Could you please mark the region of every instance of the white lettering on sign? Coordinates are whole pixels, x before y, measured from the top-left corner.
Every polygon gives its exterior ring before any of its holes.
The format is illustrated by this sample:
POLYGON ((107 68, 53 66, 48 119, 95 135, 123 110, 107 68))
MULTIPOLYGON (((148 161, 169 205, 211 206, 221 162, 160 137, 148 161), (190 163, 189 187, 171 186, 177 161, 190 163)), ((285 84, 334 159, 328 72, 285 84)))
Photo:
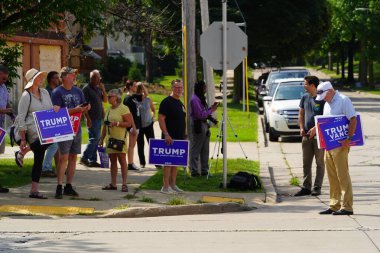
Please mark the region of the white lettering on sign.
POLYGON ((326 134, 333 140, 336 139, 340 139, 348 135, 348 125, 346 124, 347 125, 343 125, 328 129, 323 130, 327 133, 326 134))
POLYGON ((40 121, 43 127, 48 127, 52 126, 61 125, 66 123, 67 119, 66 117, 62 117, 58 118, 54 118, 52 119, 42 120, 40 121))
POLYGON ((152 149, 154 154, 163 155, 181 155, 181 156, 185 154, 186 150, 185 149, 181 149, 165 148, 159 148, 153 147, 152 149))

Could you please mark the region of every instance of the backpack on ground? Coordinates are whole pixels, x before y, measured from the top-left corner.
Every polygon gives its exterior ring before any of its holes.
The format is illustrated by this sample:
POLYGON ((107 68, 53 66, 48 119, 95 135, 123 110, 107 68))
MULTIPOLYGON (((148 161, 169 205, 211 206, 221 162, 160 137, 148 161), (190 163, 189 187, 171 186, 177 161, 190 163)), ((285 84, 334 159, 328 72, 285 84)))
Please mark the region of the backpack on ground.
POLYGON ((242 172, 240 171, 233 175, 230 181, 227 186, 228 188, 242 191, 259 189, 262 187, 261 184, 259 177, 253 174, 251 174, 247 172, 242 172))

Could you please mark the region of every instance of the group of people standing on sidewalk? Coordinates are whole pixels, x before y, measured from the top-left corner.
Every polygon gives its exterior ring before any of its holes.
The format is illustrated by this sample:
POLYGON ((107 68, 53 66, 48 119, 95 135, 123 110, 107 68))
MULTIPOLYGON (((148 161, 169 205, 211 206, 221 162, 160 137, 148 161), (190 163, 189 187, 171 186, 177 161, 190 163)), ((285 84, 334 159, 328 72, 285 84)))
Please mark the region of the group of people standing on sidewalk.
MULTIPOLYGON (((128 170, 139 170, 134 161, 134 149, 137 142, 140 165, 143 169, 146 165, 144 150, 145 141, 155 137, 153 127, 156 110, 145 86, 140 82, 124 79, 125 89, 111 89, 107 94, 98 70, 93 70, 90 74, 90 82, 81 89, 75 85, 77 70, 69 67, 63 67, 59 72, 53 71, 48 73, 34 69, 27 71, 25 75, 26 84, 18 106, 18 115, 15 120, 16 132, 20 134, 17 144, 21 147, 15 154, 16 165, 23 167, 24 156, 31 150, 34 155, 34 161, 32 169, 32 183, 29 198, 47 199, 39 190, 40 175, 48 177, 57 177, 57 184, 55 198, 60 199, 65 195, 78 197, 79 195, 72 185, 76 168, 77 155, 81 153, 82 131, 80 126, 72 140, 49 144, 41 145, 32 112, 52 109, 56 111, 64 107, 68 109, 69 115, 79 114, 84 116, 88 131, 89 139, 79 163, 89 167, 101 167, 97 160, 97 153, 98 147, 105 146, 110 158, 110 170, 111 178, 110 183, 104 186, 101 190, 117 190, 118 162, 121 168, 122 182, 121 192, 128 192, 127 179, 128 170), (102 104, 106 102, 110 103, 110 108, 106 110, 102 104), (55 159, 56 173, 52 169, 53 158, 55 159), (46 90, 42 87, 47 77, 47 83, 46 90)), ((190 114, 192 118, 191 122, 194 139, 190 144, 191 159, 190 166, 192 176, 203 176, 208 174, 208 151, 210 132, 207 120, 216 109, 218 102, 208 107, 205 99, 206 85, 202 80, 195 84, 195 93, 191 100, 190 114)), ((186 111, 181 99, 183 91, 183 85, 181 80, 173 80, 171 84, 171 94, 161 102, 158 114, 158 120, 162 133, 162 137, 169 145, 175 140, 183 140, 187 138, 186 131, 186 111)), ((4 97, 0 102, 0 122, 4 128, 4 114, 11 114, 12 110, 9 104, 9 95, 5 85, 8 73, 7 67, 0 65, 0 96, 4 97)), ((163 166, 163 186, 160 192, 166 194, 178 193, 183 191, 176 185, 177 167, 171 166, 163 166)), ((8 192, 8 189, 1 187, 1 192, 8 192)), ((4 150, 5 141, 2 145, 4 150)))
POLYGON ((299 118, 300 134, 302 138, 303 171, 304 177, 303 185, 300 191, 295 194, 296 197, 309 195, 320 196, 326 166, 330 187, 330 201, 328 209, 320 212, 320 214, 349 215, 353 215, 353 195, 351 179, 349 174, 348 157, 350 148, 349 144, 355 132, 357 122, 355 110, 351 101, 348 97, 340 93, 334 89, 330 82, 320 82, 316 76, 306 76, 304 82, 305 93, 300 102, 299 118), (347 138, 341 142, 341 147, 327 151, 318 148, 316 136, 315 116, 319 115, 344 115, 349 121, 347 138), (316 161, 316 174, 314 184, 314 188, 312 182, 312 165, 314 157, 316 161))

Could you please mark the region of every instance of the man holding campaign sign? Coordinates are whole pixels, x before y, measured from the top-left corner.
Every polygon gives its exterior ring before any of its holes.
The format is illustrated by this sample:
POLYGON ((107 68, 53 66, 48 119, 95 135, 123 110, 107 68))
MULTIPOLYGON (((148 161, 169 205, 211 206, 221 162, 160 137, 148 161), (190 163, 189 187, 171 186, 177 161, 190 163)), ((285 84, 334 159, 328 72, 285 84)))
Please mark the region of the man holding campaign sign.
MULTIPOLYGON (((343 115, 349 122, 346 131, 347 135, 343 140, 339 141, 340 147, 326 151, 325 156, 325 163, 330 185, 330 205, 328 209, 319 213, 322 214, 347 215, 353 215, 353 195, 351 179, 350 177, 348 163, 348 156, 350 143, 354 135, 357 124, 356 112, 351 101, 348 97, 341 94, 337 91, 335 91, 330 82, 322 82, 317 89, 317 100, 322 100, 326 101, 323 116, 334 116, 343 115), (341 196, 343 200, 341 204, 341 196)), ((318 130, 318 136, 320 139, 320 130, 318 130)), ((319 123, 317 120, 318 127, 320 127, 319 123)))
MULTIPOLYGON (((165 141, 167 145, 171 145, 173 142, 173 140, 185 140, 185 129, 186 125, 185 121, 186 113, 185 108, 180 99, 182 95, 183 91, 183 85, 181 80, 173 80, 171 84, 172 91, 171 95, 164 99, 161 103, 159 109, 159 115, 158 119, 159 123, 162 133, 162 137, 165 141)), ((184 192, 176 185, 177 169, 176 165, 171 166, 165 165, 163 169, 163 186, 160 193, 169 194, 184 192)))
MULTIPOLYGON (((77 155, 81 153, 81 140, 82 142, 81 128, 79 127, 77 133, 73 139, 59 142, 59 147, 60 157, 57 172, 57 184, 55 198, 62 200, 63 194, 71 196, 80 196, 73 188, 71 184, 75 173, 77 155), (62 185, 64 176, 66 171, 67 171, 66 185, 62 193, 62 185)), ((63 67, 60 72, 60 77, 63 84, 55 89, 52 94, 52 100, 55 110, 66 107, 70 115, 87 112, 91 107, 85 100, 82 90, 75 86, 74 85, 77 70, 69 67, 63 67)))

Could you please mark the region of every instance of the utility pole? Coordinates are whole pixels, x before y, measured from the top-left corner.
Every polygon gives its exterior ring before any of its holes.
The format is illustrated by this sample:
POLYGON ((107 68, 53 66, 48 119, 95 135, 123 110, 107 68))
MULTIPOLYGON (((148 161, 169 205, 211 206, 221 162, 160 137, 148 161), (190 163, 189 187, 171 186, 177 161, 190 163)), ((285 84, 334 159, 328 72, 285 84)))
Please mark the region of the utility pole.
POLYGON ((196 81, 196 52, 195 47, 196 33, 195 35, 196 5, 195 0, 182 0, 182 33, 183 55, 183 72, 184 94, 184 103, 186 108, 187 114, 187 133, 191 141, 191 134, 189 120, 190 122, 190 115, 189 111, 190 105, 190 99, 194 92, 194 85, 196 81))
POLYGON ((223 130, 223 137, 223 141, 222 145, 223 149, 223 188, 226 189, 227 187, 227 119, 228 121, 227 114, 227 75, 226 77, 227 69, 227 0, 222 0, 222 16, 223 30, 222 34, 223 34, 222 38, 223 66, 223 130))
MULTIPOLYGON (((213 70, 211 66, 209 65, 205 59, 203 59, 203 65, 204 79, 207 85, 207 101, 209 106, 211 106, 215 101, 215 88, 213 74, 213 70)), ((202 23, 202 32, 206 32, 205 31, 209 26, 209 15, 208 0, 200 0, 201 17, 202 23)))

